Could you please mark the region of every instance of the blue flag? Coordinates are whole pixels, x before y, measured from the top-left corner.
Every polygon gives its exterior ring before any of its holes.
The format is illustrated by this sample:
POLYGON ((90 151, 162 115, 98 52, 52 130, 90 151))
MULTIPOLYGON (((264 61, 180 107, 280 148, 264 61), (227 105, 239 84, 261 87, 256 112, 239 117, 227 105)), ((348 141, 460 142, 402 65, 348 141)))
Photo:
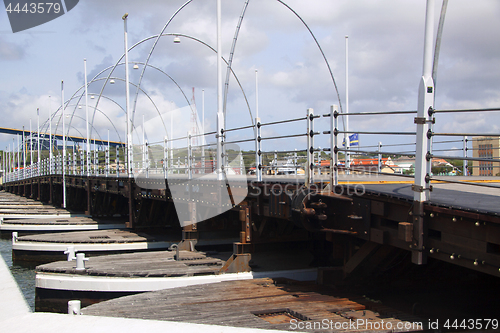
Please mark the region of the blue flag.
MULTIPOLYGON (((350 147, 351 146, 359 146, 359 134, 357 133, 355 133, 349 136, 350 147)), ((345 139, 343 142, 343 146, 345 146, 345 139)))

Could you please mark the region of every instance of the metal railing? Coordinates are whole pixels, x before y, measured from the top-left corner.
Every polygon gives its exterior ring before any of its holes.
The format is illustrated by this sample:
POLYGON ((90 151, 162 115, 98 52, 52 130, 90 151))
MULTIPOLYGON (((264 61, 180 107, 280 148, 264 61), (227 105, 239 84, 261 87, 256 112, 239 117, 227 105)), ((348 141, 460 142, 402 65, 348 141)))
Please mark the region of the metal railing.
MULTIPOLYGON (((388 175, 408 178, 414 176, 410 168, 387 157, 406 157, 409 164, 420 165, 415 163, 416 149, 416 131, 371 131, 341 128, 338 123, 344 116, 367 117, 413 115, 417 111, 339 113, 337 106, 332 106, 329 113, 315 116, 312 109, 307 109, 307 116, 264 123, 257 117, 255 125, 241 126, 223 130, 224 159, 224 170, 235 174, 255 176, 261 182, 264 176, 291 175, 302 179, 306 185, 313 183, 316 176, 330 176, 329 182, 338 186, 339 174, 388 175), (338 135, 348 138, 351 133, 371 137, 377 145, 360 145, 355 149, 349 145, 343 147, 338 135), (284 124, 289 128, 291 124, 297 124, 292 133, 281 135, 279 130, 271 135, 264 135, 261 129, 269 127, 276 128, 284 124), (300 148, 298 139, 294 149, 274 149, 284 140, 294 140, 305 137, 306 145, 300 148), (314 145, 317 138, 328 139, 328 147, 321 148, 314 145), (410 142, 394 142, 394 136, 411 138, 410 142), (255 145, 255 149, 240 150, 237 145, 255 145), (315 127, 329 126, 329 130, 315 132, 315 127), (357 154, 355 160, 350 157, 357 154)), ((190 179, 200 174, 210 174, 216 172, 216 142, 207 142, 217 137, 215 132, 190 134, 157 142, 143 142, 133 146, 133 172, 144 177, 166 178, 170 175, 184 175, 190 179)), ((500 172, 500 161, 498 157, 500 133, 447 133, 434 131, 437 122, 434 117, 426 137, 431 141, 425 157, 425 168, 426 181, 438 180, 453 183, 475 184, 458 179, 442 178, 443 174, 435 173, 437 160, 448 160, 463 161, 462 170, 457 166, 452 166, 452 173, 456 175, 496 175, 497 164, 500 172)), ((122 147, 114 151, 108 146, 88 152, 75 149, 69 150, 63 162, 61 154, 32 163, 23 160, 28 154, 24 152, 11 153, 3 152, 4 183, 39 176, 62 174, 64 164, 67 175, 86 175, 108 177, 131 177, 126 172, 126 161, 120 156, 128 156, 122 147), (87 153, 91 161, 87 169, 87 153)), ((429 117, 442 113, 462 112, 494 112, 500 109, 452 110, 439 110, 429 109, 429 117)), ((447 168, 451 166, 443 162, 447 168)))

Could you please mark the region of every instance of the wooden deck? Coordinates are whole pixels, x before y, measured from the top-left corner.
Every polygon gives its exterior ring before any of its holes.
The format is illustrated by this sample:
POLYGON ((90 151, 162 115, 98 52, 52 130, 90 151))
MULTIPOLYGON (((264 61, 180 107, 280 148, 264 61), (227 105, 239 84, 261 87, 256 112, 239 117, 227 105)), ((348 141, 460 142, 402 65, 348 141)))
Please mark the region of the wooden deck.
MULTIPOLYGON (((23 219, 16 219, 6 220, 1 224, 8 225, 13 225, 20 224, 32 226, 51 225, 87 225, 110 224, 116 224, 116 221, 102 220, 96 220, 89 217, 62 217, 58 218, 45 218, 23 219)), ((125 223, 120 223, 123 225, 125 223)))
POLYGON ((43 265, 37 266, 36 271, 43 272, 84 275, 93 276, 131 277, 166 277, 207 275, 218 274, 220 269, 224 263, 222 259, 207 257, 204 253, 200 252, 180 251, 180 260, 174 260, 175 251, 155 251, 153 252, 144 252, 103 256, 91 258, 86 264, 87 269, 84 271, 76 271, 76 262, 60 261, 43 265))
POLYGON ((32 235, 18 237, 18 241, 29 242, 60 243, 85 244, 108 243, 121 243, 144 242, 153 242, 161 240, 161 238, 138 232, 134 232, 129 230, 119 229, 115 230, 98 230, 92 231, 70 232, 56 233, 32 235))
POLYGON ((361 332, 392 331, 387 327, 391 327, 393 332, 419 330, 412 323, 427 322, 418 318, 370 301, 362 297, 348 296, 330 289, 311 283, 297 282, 289 279, 264 279, 233 281, 163 290, 118 298, 83 308, 82 313, 86 315, 147 319, 253 328, 308 331, 340 331, 361 332), (412 326, 410 330, 396 328, 412 326), (383 327, 387 329, 376 329, 383 327))

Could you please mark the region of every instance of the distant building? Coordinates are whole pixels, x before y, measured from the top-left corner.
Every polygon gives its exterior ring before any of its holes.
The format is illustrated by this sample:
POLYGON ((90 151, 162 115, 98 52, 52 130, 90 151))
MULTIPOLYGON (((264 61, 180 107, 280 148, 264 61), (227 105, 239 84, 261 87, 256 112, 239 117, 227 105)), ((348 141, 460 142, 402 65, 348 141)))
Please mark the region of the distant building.
MULTIPOLYGON (((361 172, 359 173, 368 172, 379 172, 379 163, 378 158, 353 158, 350 163, 352 172, 361 172)), ((382 158, 380 170, 384 173, 401 173, 400 169, 397 165, 393 163, 392 159, 389 157, 387 158, 382 158)), ((342 159, 339 163, 339 172, 343 173, 345 168, 345 163, 342 159)), ((321 167, 325 168, 329 168, 329 160, 321 160, 321 167)))
MULTIPOLYGON (((496 137, 476 137, 472 139, 473 145, 473 158, 495 159, 499 160, 500 144, 500 138, 496 137)), ((495 176, 500 175, 500 162, 477 161, 473 161, 471 164, 473 165, 473 175, 484 176, 495 176)))

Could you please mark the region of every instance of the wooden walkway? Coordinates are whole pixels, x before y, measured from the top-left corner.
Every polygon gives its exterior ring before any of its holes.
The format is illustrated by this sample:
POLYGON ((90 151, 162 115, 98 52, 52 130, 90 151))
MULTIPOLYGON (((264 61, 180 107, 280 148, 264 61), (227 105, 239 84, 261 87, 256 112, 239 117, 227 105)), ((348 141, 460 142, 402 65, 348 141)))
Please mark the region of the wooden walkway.
POLYGON ((54 233, 46 234, 30 235, 18 237, 18 241, 27 242, 61 243, 82 244, 122 243, 145 242, 154 242, 162 240, 162 238, 153 236, 147 234, 121 229, 114 229, 112 230, 105 230, 85 231, 54 233))
MULTIPOLYGON (((42 218, 26 219, 18 220, 16 219, 6 220, 1 224, 6 225, 11 225, 22 224, 27 226, 56 225, 87 225, 110 224, 119 224, 115 221, 97 220, 88 217, 62 217, 58 218, 42 218)), ((123 226, 124 226, 124 223, 119 223, 123 226)))
POLYGON ((287 330, 292 331, 326 331, 373 332, 403 332, 421 330, 422 326, 418 327, 416 323, 427 322, 418 318, 367 300, 362 297, 347 296, 319 285, 284 279, 267 279, 233 281, 163 290, 119 298, 93 305, 83 309, 82 313, 86 315, 133 318, 252 328, 287 330))
POLYGON ((70 212, 64 209, 56 208, 50 205, 45 205, 37 201, 25 198, 19 196, 14 194, 8 193, 2 191, 0 194, 0 218, 4 215, 24 215, 28 214, 51 215, 69 214, 70 212))
POLYGON ((76 271, 76 262, 60 261, 38 266, 37 265, 36 272, 71 274, 94 276, 121 277, 167 277, 190 276, 208 275, 219 274, 220 269, 224 263, 222 259, 208 257, 201 252, 180 251, 180 260, 174 260, 175 251, 155 251, 153 252, 144 252, 93 257, 86 263, 87 270, 83 271, 76 271))

